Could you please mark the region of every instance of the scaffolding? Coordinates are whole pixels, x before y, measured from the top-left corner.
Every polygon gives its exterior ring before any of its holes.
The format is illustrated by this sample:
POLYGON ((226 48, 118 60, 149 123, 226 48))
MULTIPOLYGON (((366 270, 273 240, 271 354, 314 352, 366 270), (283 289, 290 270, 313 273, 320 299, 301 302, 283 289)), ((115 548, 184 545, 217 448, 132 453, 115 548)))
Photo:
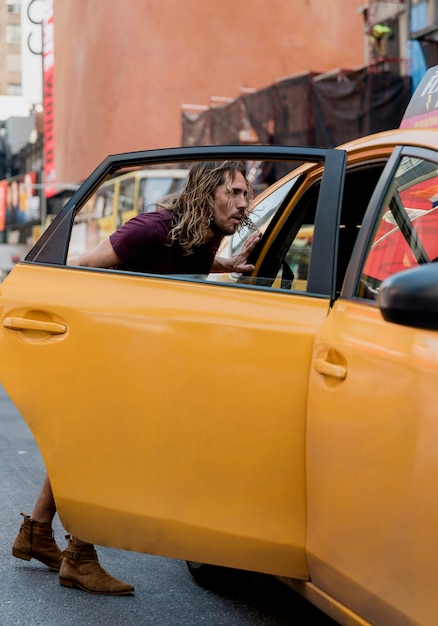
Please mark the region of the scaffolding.
POLYGON ((407 60, 400 53, 404 40, 400 38, 406 31, 408 2, 404 0, 371 0, 358 11, 363 15, 364 31, 364 43, 367 57, 361 67, 350 69, 338 69, 322 74, 305 72, 279 78, 273 84, 261 89, 241 88, 240 95, 235 98, 212 96, 207 105, 182 105, 182 146, 218 144, 243 144, 316 145, 332 147, 364 135, 397 127, 411 97, 407 60))
MULTIPOLYGON (((392 64, 398 64, 401 66, 406 63, 407 59, 397 54, 393 54, 394 47, 399 51, 399 40, 394 46, 392 43, 396 34, 389 24, 398 20, 400 16, 406 12, 406 0, 369 0, 367 7, 363 10, 368 46, 367 53, 368 59, 369 71, 387 71, 392 64)), ((399 72, 405 75, 407 67, 404 72, 399 72)))

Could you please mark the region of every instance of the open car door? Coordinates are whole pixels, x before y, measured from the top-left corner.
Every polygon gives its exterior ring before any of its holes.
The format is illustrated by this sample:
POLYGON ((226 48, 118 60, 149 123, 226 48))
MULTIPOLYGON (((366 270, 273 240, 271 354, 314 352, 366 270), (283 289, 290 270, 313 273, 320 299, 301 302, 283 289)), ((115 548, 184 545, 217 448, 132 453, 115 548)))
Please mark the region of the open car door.
MULTIPOLYGON (((345 153, 335 150, 226 147, 156 151, 110 156, 85 182, 51 224, 24 262, 17 265, 1 286, 0 379, 34 434, 46 464, 62 524, 74 535, 96 544, 305 579, 308 575, 306 556, 306 497, 305 442, 308 378, 315 334, 328 314, 335 270, 336 224, 343 184, 345 153), (246 283, 209 282, 199 277, 162 276, 67 266, 68 250, 91 238, 93 220, 92 198, 101 184, 121 168, 163 166, 216 158, 281 161, 293 168, 299 162, 311 162, 321 168, 313 241, 324 241, 325 249, 318 252, 322 266, 312 269, 314 292, 283 290, 246 283), (335 225, 321 237, 325 219, 335 225)), ((282 220, 288 211, 288 228, 295 229, 293 200, 280 206, 273 220, 282 220)), ((300 177, 289 198, 298 197, 306 177, 300 177)), ((266 251, 271 239, 261 243, 266 251)))

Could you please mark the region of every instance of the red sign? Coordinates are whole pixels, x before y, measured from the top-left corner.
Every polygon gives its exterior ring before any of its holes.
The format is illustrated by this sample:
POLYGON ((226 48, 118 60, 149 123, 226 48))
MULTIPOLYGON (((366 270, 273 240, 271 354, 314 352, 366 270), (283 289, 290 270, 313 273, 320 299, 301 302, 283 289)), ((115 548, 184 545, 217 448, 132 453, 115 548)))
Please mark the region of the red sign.
POLYGON ((55 161, 54 113, 54 31, 53 0, 45 0, 45 16, 43 24, 43 96, 44 118, 44 175, 45 191, 46 197, 51 197, 56 193, 55 182, 56 182, 55 161))
POLYGON ((0 181, 0 231, 4 231, 6 223, 6 210, 7 196, 8 184, 6 180, 2 180, 4 181, 0 181))

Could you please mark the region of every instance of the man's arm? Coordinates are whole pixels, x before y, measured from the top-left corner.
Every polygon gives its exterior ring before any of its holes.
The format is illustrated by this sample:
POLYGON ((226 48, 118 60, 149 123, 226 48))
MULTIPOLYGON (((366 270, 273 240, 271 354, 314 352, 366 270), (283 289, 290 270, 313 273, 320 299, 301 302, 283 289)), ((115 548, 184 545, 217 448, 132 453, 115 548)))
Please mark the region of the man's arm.
POLYGON ((254 265, 248 263, 248 258, 261 239, 262 235, 259 231, 257 231, 247 238, 238 254, 231 258, 227 258, 216 256, 212 266, 211 273, 229 273, 233 272, 240 273, 245 273, 250 272, 254 269, 254 265))
POLYGON ((78 257, 72 259, 68 259, 67 264, 73 266, 77 266, 101 268, 109 268, 120 264, 121 260, 114 251, 109 238, 100 243, 95 249, 78 257))

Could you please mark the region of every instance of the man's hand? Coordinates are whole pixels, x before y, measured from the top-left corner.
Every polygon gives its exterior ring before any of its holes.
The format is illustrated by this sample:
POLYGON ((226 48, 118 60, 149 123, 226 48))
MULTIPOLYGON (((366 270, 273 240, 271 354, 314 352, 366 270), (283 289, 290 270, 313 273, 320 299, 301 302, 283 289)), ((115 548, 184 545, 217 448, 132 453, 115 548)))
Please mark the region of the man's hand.
POLYGON ((229 259, 217 256, 214 261, 211 272, 242 273, 250 272, 254 269, 254 265, 248 263, 248 259, 251 254, 261 239, 262 235, 261 231, 256 231, 247 238, 238 253, 233 257, 229 259))
POLYGON ((235 256, 231 258, 232 266, 231 271, 237 273, 245 273, 250 272, 254 269, 254 265, 248 263, 248 259, 251 254, 261 239, 262 235, 259 230, 250 235, 245 241, 242 247, 239 252, 235 256))

